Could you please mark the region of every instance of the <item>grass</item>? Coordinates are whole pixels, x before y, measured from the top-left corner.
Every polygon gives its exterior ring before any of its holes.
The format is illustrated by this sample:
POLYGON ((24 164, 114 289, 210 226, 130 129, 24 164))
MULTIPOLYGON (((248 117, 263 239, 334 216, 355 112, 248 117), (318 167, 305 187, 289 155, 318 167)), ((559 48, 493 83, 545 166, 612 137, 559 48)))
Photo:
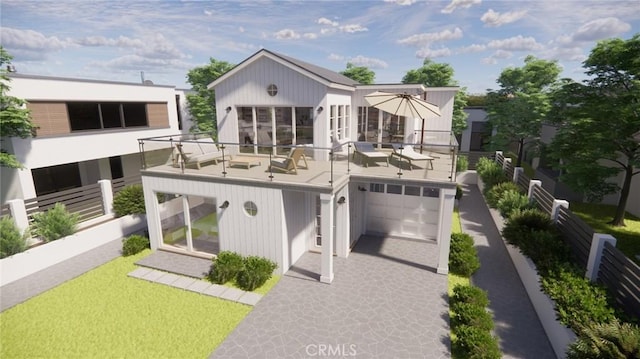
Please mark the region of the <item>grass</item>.
POLYGON ((625 227, 615 227, 607 223, 614 217, 616 206, 610 205, 571 202, 570 207, 571 211, 577 215, 597 232, 610 234, 617 239, 616 247, 621 250, 624 254, 640 265, 640 260, 635 256, 640 255, 640 219, 628 213, 625 216, 625 227))
MULTIPOLYGON (((153 358, 172 357, 176 358, 207 357, 253 308, 249 306, 128 277, 126 275, 137 267, 133 263, 149 254, 149 249, 139 254, 128 257, 121 257, 10 309, 0 314, 0 358, 69 357, 122 357, 153 358)), ((273 286, 278 278, 273 278, 269 285, 273 286)))

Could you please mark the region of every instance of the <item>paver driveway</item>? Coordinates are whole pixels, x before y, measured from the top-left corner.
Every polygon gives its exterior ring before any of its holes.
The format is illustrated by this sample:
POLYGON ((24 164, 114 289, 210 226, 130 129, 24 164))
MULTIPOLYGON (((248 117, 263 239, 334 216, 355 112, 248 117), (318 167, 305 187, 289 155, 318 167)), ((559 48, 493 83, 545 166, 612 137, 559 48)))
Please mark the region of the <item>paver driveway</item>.
POLYGON ((330 285, 317 282, 321 255, 307 252, 270 292, 212 354, 211 358, 351 357, 410 358, 449 358, 450 353, 447 276, 434 273, 438 246, 433 242, 422 242, 390 238, 363 236, 347 259, 335 258, 334 265, 335 279, 330 285))

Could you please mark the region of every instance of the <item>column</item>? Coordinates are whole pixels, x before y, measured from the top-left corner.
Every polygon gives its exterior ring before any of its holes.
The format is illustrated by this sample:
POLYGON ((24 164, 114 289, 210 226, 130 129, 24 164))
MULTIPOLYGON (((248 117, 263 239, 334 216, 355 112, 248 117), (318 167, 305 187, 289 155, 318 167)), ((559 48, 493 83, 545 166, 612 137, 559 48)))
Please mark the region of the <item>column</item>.
POLYGON ((438 258, 437 273, 442 274, 447 274, 448 272, 449 257, 451 234, 452 218, 454 209, 455 189, 441 189, 440 192, 440 225, 439 225, 437 242, 438 250, 438 258))
POLYGON ((113 214, 113 196, 112 185, 111 180, 104 179, 98 181, 101 190, 103 207, 104 214, 107 215, 113 214))
POLYGON ((333 242, 334 212, 334 194, 320 194, 321 206, 321 216, 322 220, 321 227, 322 238, 321 257, 321 274, 320 281, 324 283, 331 283, 334 277, 333 268, 333 242))
POLYGON ((608 234, 594 233, 591 245, 587 267, 585 277, 594 283, 597 279, 598 273, 603 253, 604 247, 605 242, 608 242, 614 246, 615 246, 617 241, 616 238, 608 234))

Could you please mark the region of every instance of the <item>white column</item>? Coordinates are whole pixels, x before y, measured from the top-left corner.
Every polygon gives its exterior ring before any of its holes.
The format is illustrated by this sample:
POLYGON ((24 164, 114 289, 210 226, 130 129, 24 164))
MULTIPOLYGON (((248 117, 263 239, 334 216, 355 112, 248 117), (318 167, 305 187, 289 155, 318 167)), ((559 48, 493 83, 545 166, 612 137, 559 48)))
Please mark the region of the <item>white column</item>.
POLYGON ((154 250, 158 249, 162 243, 162 233, 160 211, 158 200, 150 185, 145 184, 145 178, 143 175, 142 180, 144 196, 146 212, 146 217, 151 249, 154 250))
POLYGON ((111 180, 102 179, 98 181, 101 190, 103 207, 104 213, 106 215, 113 214, 113 196, 112 185, 111 180))
POLYGON ((7 201, 8 202, 11 214, 16 226, 22 235, 29 227, 29 222, 24 201, 21 199, 15 199, 7 201))
POLYGON ((567 209, 569 208, 569 202, 565 200, 562 200, 554 199, 552 206, 551 215, 552 216, 550 216, 554 223, 557 223, 558 220, 559 210, 560 207, 563 207, 567 209))
POLYGON ((603 253, 604 246, 605 242, 608 242, 614 246, 615 246, 617 241, 616 238, 608 234, 594 233, 591 245, 587 267, 585 277, 594 283, 597 279, 598 273, 603 253))
POLYGON ((533 199, 533 190, 534 186, 537 186, 542 187, 542 182, 539 180, 532 180, 529 182, 529 186, 527 195, 530 200, 533 199))
POLYGON ((519 176, 523 174, 524 172, 524 168, 520 167, 515 167, 512 181, 517 184, 519 179, 519 176))
POLYGON ((502 165, 503 171, 506 167, 508 163, 509 165, 512 161, 512 159, 510 158, 504 158, 503 167, 502 165))
POLYGON ((336 202, 336 216, 335 214, 336 236, 335 240, 336 246, 336 253, 338 257, 347 258, 349 254, 350 232, 349 234, 350 223, 349 198, 348 191, 344 190, 337 196, 335 198, 345 197, 345 202, 341 204, 336 202))
POLYGON ((320 194, 321 206, 321 216, 322 220, 321 227, 322 238, 321 257, 321 274, 320 281, 324 283, 331 283, 334 277, 333 268, 333 237, 334 215, 334 194, 320 194))
POLYGON ((437 244, 439 253, 438 258, 437 273, 442 274, 447 274, 448 272, 449 257, 451 234, 452 218, 454 209, 455 189, 440 189, 440 216, 438 233, 437 244))
POLYGON ((189 203, 188 196, 184 195, 182 200, 183 206, 184 219, 186 230, 185 237, 186 235, 187 247, 188 251, 192 252, 193 250, 192 236, 190 214, 190 208, 189 203))

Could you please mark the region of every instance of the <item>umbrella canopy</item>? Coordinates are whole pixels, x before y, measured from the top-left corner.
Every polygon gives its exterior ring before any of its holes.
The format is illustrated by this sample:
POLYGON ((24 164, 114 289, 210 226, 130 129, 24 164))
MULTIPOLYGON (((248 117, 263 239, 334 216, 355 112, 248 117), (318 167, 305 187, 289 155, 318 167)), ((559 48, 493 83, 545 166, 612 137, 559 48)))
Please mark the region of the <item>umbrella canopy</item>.
POLYGON ((441 116, 439 108, 435 105, 408 94, 390 93, 378 91, 364 97, 366 102, 372 107, 382 110, 391 114, 412 118, 419 118, 423 119, 435 116, 439 117, 441 116))

